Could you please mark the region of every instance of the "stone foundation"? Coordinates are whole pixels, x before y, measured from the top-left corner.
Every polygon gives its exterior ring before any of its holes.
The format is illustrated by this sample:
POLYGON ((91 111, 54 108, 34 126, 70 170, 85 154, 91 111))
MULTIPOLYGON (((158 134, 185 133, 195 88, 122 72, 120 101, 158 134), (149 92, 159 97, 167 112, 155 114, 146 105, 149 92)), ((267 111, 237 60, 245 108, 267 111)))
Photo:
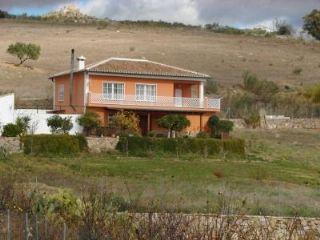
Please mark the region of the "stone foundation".
MULTIPOLYGON (((270 118, 262 119, 262 121, 261 128, 270 129, 320 129, 320 118, 304 118, 294 119, 288 118, 282 117, 284 118, 270 118)), ((243 119, 230 119, 234 124, 235 129, 242 129, 247 128, 247 127, 243 119)))
POLYGON ((8 152, 9 153, 18 153, 22 151, 20 147, 20 141, 19 137, 0 137, 0 147, 4 147, 8 152))
POLYGON ((88 137, 85 139, 87 139, 89 151, 93 153, 99 153, 104 152, 116 150, 115 149, 119 140, 119 138, 103 137, 88 137))

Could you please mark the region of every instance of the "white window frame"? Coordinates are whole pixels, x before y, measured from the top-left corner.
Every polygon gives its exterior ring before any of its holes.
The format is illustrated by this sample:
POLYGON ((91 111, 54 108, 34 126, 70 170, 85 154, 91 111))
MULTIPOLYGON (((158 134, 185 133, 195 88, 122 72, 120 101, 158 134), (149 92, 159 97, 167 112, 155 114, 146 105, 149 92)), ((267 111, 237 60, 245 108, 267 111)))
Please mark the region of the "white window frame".
POLYGON ((103 99, 109 100, 118 101, 124 100, 125 96, 125 83, 121 82, 117 82, 111 81, 113 82, 107 81, 102 83, 102 91, 103 99), (115 91, 115 84, 119 84, 123 86, 122 89, 122 96, 120 95, 118 95, 122 97, 120 97, 116 96, 115 91), (105 93, 105 85, 106 85, 109 84, 111 85, 111 95, 109 98, 108 93, 105 93))
POLYGON ((156 102, 157 98, 157 84, 152 84, 140 83, 136 83, 135 86, 135 97, 136 101, 141 102, 156 102), (155 94, 153 98, 153 96, 148 96, 147 90, 147 86, 153 86, 155 87, 154 94, 155 94), (138 87, 139 85, 144 87, 143 94, 143 98, 139 97, 138 93, 137 95, 138 87))
POLYGON ((58 100, 59 102, 63 102, 65 97, 65 85, 63 84, 59 84, 58 87, 58 100))

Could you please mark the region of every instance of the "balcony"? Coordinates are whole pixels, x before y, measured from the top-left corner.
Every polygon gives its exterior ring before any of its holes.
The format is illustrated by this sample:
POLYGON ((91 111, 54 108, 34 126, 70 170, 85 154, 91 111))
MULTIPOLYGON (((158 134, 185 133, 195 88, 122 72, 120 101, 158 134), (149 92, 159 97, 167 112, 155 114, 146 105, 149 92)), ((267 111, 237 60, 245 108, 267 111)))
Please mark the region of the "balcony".
POLYGON ((88 106, 95 106, 115 108, 141 109, 147 109, 154 110, 152 109, 161 110, 173 110, 208 111, 220 111, 220 107, 221 99, 210 99, 205 97, 204 99, 198 98, 192 98, 174 97, 162 96, 150 97, 146 99, 142 99, 135 95, 118 95, 110 97, 100 93, 89 93, 88 100, 88 106))

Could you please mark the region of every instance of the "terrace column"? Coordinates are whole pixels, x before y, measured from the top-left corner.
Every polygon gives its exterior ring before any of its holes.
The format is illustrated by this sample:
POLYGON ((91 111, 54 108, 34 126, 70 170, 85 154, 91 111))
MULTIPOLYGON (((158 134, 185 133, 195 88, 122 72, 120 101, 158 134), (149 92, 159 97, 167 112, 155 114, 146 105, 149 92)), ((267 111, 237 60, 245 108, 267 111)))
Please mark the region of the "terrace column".
POLYGON ((204 107, 204 82, 200 82, 199 89, 199 99, 200 107, 204 107))

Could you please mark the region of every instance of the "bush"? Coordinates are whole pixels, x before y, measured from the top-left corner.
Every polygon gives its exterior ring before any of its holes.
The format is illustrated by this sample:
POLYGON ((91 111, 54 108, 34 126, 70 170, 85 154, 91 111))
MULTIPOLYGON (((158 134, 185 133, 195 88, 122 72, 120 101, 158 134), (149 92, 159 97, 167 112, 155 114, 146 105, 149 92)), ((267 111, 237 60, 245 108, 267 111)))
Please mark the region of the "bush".
POLYGON ((3 127, 3 129, 2 136, 5 137, 16 137, 21 133, 21 129, 15 124, 11 123, 7 124, 3 127))
POLYGON ((195 136, 198 138, 210 138, 210 135, 206 132, 200 132, 195 136))
POLYGON ((244 120, 247 126, 250 127, 254 128, 254 129, 258 127, 260 127, 260 123, 261 119, 260 118, 260 114, 257 112, 252 112, 249 116, 245 117, 244 116, 244 120))
POLYGON ((23 149, 25 154, 43 155, 71 155, 79 153, 83 149, 85 144, 78 139, 81 139, 77 136, 63 135, 48 135, 42 134, 44 135, 31 135, 25 136, 21 138, 23 145, 23 149))
POLYGON ((170 138, 171 137, 173 137, 173 131, 175 131, 179 132, 186 128, 186 127, 190 126, 190 122, 184 115, 178 114, 168 114, 170 115, 166 115, 159 119, 158 120, 158 125, 163 128, 168 129, 170 138))
POLYGON ((61 116, 57 115, 53 115, 53 116, 47 119, 47 126, 50 127, 51 132, 54 133, 59 133, 61 132, 65 134, 69 132, 72 129, 73 125, 71 121, 71 117, 67 117, 63 118, 61 116))
POLYGON ((120 133, 123 134, 139 134, 140 132, 139 121, 140 121, 138 116, 135 113, 126 111, 119 111, 113 116, 111 121, 110 126, 120 130, 120 133))
POLYGON ((4 146, 0 146, 0 160, 7 160, 9 156, 9 152, 8 151, 4 146))
POLYGON ((150 152, 161 154, 177 155, 194 154, 199 154, 204 156, 208 156, 218 154, 222 152, 233 153, 243 155, 245 152, 245 145, 244 140, 240 139, 233 139, 221 140, 209 138, 176 138, 178 139, 139 137, 121 137, 116 148, 120 151, 134 156, 148 156, 150 152))
POLYGON ((79 134, 75 136, 78 140, 79 144, 80 151, 87 151, 88 149, 88 145, 87 140, 84 135, 80 134, 79 134))
POLYGON ((29 129, 30 129, 30 121, 31 121, 30 117, 26 116, 22 117, 18 117, 16 120, 16 124, 20 132, 19 135, 25 135, 27 134, 29 129))
POLYGON ((291 25, 285 21, 283 20, 276 20, 275 24, 276 32, 279 35, 285 36, 286 35, 292 35, 293 31, 293 29, 291 25))
POLYGON ((100 124, 99 116, 97 113, 93 112, 86 112, 86 113, 79 117, 77 120, 80 126, 81 126, 85 129, 84 130, 85 135, 89 135, 91 131, 96 129, 99 128, 101 123, 100 124))

